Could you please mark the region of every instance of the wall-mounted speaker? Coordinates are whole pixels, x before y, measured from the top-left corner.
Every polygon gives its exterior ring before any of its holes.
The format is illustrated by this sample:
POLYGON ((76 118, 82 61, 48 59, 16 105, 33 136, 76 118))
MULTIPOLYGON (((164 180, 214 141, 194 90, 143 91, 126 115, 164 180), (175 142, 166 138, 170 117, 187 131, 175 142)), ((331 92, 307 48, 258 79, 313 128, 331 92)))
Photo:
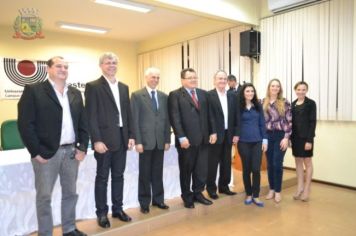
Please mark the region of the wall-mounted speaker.
POLYGON ((252 29, 250 30, 241 32, 240 35, 240 54, 241 56, 258 57, 260 54, 260 32, 252 29))

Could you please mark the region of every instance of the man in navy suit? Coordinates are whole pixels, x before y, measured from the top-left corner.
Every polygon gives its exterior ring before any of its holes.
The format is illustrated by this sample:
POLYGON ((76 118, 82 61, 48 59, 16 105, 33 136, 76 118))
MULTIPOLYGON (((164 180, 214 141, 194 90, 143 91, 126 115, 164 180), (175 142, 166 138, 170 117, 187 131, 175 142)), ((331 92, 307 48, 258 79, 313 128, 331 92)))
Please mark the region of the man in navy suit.
POLYGON ((168 105, 170 121, 176 137, 175 143, 178 151, 180 175, 181 195, 185 208, 194 208, 194 200, 205 205, 210 205, 213 203, 204 197, 202 193, 205 187, 208 167, 208 144, 216 142, 216 136, 213 118, 209 113, 209 108, 207 92, 197 88, 197 76, 195 70, 188 68, 181 71, 181 79, 182 87, 171 92, 168 99, 168 105), (192 189, 191 188, 191 179, 193 180, 192 189))

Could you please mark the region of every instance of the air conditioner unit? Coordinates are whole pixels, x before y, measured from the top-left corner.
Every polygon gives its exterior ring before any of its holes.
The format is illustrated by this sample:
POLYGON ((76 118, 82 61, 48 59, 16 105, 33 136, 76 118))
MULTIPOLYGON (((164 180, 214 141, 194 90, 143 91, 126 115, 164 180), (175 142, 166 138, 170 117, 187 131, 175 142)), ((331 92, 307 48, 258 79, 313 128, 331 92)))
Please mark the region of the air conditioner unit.
POLYGON ((268 0, 268 2, 269 10, 275 13, 276 13, 287 10, 292 9, 292 8, 308 4, 319 1, 321 0, 268 0))

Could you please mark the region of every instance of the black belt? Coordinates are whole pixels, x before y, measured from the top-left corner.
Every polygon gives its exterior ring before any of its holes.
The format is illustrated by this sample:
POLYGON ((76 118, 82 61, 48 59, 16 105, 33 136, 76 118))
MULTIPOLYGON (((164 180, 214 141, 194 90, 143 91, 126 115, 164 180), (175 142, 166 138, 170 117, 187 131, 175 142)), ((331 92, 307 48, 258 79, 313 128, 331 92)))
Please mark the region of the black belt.
POLYGON ((75 145, 73 144, 75 143, 72 143, 68 144, 63 144, 59 146, 61 147, 65 147, 63 148, 67 147, 75 145))

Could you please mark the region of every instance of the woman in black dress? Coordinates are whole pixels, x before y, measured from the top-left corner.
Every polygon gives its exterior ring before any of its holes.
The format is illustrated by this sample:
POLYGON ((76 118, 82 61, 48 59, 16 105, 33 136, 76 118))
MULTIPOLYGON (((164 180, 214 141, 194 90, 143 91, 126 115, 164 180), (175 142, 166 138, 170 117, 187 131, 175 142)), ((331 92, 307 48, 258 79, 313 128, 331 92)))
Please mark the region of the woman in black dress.
POLYGON ((316 105, 314 101, 305 96, 308 91, 308 83, 302 81, 295 84, 294 88, 297 98, 292 104, 292 132, 291 139, 293 156, 295 157, 297 178, 298 180, 298 185, 297 190, 293 197, 296 200, 308 201, 310 192, 310 188, 313 171, 312 158, 313 154, 315 130, 316 126, 316 105), (305 179, 304 176, 304 166, 305 168, 305 179))

